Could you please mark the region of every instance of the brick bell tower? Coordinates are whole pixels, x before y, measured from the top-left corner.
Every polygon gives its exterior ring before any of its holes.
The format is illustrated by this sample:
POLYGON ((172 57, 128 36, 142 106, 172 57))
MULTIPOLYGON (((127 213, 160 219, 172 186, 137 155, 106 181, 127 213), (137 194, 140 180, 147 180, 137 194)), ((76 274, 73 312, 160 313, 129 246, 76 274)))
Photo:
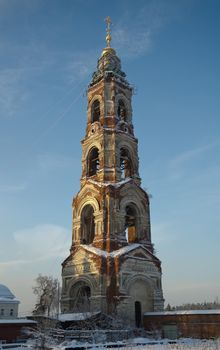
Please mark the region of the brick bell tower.
POLYGON ((161 284, 161 261, 154 255, 153 246, 151 240, 149 202, 149 196, 141 187, 141 180, 139 176, 138 141, 134 135, 132 120, 132 88, 127 81, 125 73, 121 69, 121 63, 114 50, 110 45, 111 40, 110 27, 111 22, 108 16, 107 21, 107 46, 102 53, 88 88, 87 124, 85 137, 82 141, 82 166, 81 189, 73 200, 72 244, 69 257, 62 264, 62 279, 61 312, 65 313, 76 312, 101 311, 125 319, 132 325, 141 326, 144 311, 162 311, 164 302, 161 284))

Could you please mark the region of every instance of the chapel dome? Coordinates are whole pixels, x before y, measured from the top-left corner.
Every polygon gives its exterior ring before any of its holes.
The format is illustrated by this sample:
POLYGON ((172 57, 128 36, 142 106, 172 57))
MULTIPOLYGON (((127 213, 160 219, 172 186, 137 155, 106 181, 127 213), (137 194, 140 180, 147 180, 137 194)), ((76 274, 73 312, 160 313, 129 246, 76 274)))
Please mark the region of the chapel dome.
POLYGON ((12 292, 11 292, 9 288, 2 284, 0 284, 0 298, 12 299, 16 298, 15 297, 12 292))

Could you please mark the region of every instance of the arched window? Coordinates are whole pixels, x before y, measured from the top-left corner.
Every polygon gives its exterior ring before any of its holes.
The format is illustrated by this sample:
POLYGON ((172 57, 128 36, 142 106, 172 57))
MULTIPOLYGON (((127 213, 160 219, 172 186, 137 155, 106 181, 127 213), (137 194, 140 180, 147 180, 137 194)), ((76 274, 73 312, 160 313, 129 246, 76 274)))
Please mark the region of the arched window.
POLYGON ((94 147, 94 148, 91 149, 88 155, 87 162, 88 170, 87 174, 89 175, 87 176, 92 176, 96 174, 99 169, 99 153, 98 149, 94 147))
POLYGON ((118 118, 125 121, 126 123, 127 119, 127 113, 124 102, 121 100, 119 100, 118 103, 118 107, 117 112, 118 118))
POLYGON ((137 215, 135 207, 131 205, 128 205, 125 210, 125 226, 126 238, 129 244, 136 241, 137 221, 137 215))
POLYGON ((96 121, 99 121, 100 117, 100 104, 99 100, 95 100, 92 104, 91 111, 91 121, 92 123, 96 121))
POLYGON ((92 206, 90 205, 86 205, 83 209, 81 215, 81 243, 86 244, 91 244, 93 241, 95 234, 95 229, 94 214, 94 210, 92 206))
POLYGON ((123 148, 120 151, 120 164, 121 174, 121 178, 124 179, 128 177, 131 177, 133 172, 131 159, 129 153, 127 149, 123 148))
POLYGON ((80 281, 73 285, 70 292, 71 302, 70 308, 73 311, 83 312, 90 311, 90 304, 91 290, 89 286, 84 281, 80 281))

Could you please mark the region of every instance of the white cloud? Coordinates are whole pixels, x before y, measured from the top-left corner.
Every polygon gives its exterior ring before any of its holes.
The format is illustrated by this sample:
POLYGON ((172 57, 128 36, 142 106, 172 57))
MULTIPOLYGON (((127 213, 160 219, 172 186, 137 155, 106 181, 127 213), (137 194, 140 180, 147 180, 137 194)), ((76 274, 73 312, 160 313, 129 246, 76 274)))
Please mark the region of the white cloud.
POLYGON ((114 46, 123 52, 123 57, 134 57, 139 56, 150 50, 151 46, 151 34, 150 30, 146 29, 145 31, 141 32, 131 31, 124 26, 125 27, 119 26, 118 26, 114 32, 114 46))
POLYGON ((10 117, 14 115, 20 107, 27 99, 28 95, 28 91, 23 90, 22 85, 22 70, 18 69, 5 69, 0 71, 0 113, 1 117, 10 117))
POLYGON ((71 242, 71 232, 63 227, 51 224, 42 224, 20 230, 14 232, 10 241, 10 250, 4 248, 4 241, 2 242, 1 249, 1 255, 0 268, 1 282, 9 287, 21 302, 21 304, 19 308, 22 315, 30 314, 34 307, 37 298, 33 295, 32 288, 35 279, 39 273, 46 275, 51 275, 60 279, 61 273, 61 263, 69 254, 69 250, 71 242))
POLYGON ((35 259, 43 258, 48 259, 55 256, 65 256, 66 251, 69 247, 70 239, 70 232, 66 229, 62 227, 48 224, 43 224, 45 225, 40 225, 27 229, 17 231, 13 234, 16 245, 21 252, 26 254, 24 256, 30 256, 32 261, 35 259))
MULTIPOLYGON (((12 62, 3 65, 4 68, 0 70, 0 118, 14 117, 19 111, 26 106, 28 101, 33 97, 34 89, 40 88, 37 93, 39 97, 39 93, 45 85, 52 90, 59 90, 61 98, 57 103, 61 104, 70 94, 72 99, 73 89, 86 91, 86 80, 96 66, 96 59, 97 53, 93 52, 80 52, 76 53, 69 51, 61 51, 49 50, 40 43, 34 42, 26 46, 10 44, 9 42, 2 42, 0 45, 0 52, 6 52, 11 57, 18 57, 18 60, 12 60, 12 62), (30 90, 30 84, 34 81, 34 87, 30 90), (56 78, 54 82, 54 71, 56 71, 56 78), (51 78, 45 81, 45 75, 51 78), (60 81, 59 85, 56 81, 60 81)), ((6 59, 3 53, 2 60, 6 59)))
POLYGON ((175 157, 171 160, 171 166, 178 166, 193 159, 207 151, 211 149, 215 145, 214 143, 210 143, 210 144, 205 145, 191 149, 181 153, 175 157))
POLYGON ((41 171, 45 172, 60 168, 61 169, 67 168, 73 166, 74 162, 74 158, 60 154, 50 153, 46 153, 38 155, 37 159, 38 165, 41 171))
POLYGON ((173 226, 174 222, 174 221, 170 222, 166 221, 168 222, 163 222, 153 223, 151 224, 152 230, 153 241, 154 241, 156 245, 160 243, 165 241, 165 242, 171 244, 169 243, 175 240, 176 240, 178 235, 175 232, 174 234, 175 230, 173 226))
POLYGON ((89 51, 83 52, 79 52, 75 53, 69 57, 68 61, 65 66, 65 67, 67 74, 67 78, 70 82, 71 84, 74 80, 78 82, 78 79, 85 81, 92 73, 96 69, 97 55, 97 51, 91 50, 89 51))
POLYGON ((14 232, 12 236, 13 238, 11 245, 10 253, 12 258, 10 260, 8 252, 5 258, 0 264, 2 270, 8 269, 13 266, 17 268, 21 265, 29 264, 33 265, 40 261, 48 261, 54 258, 63 258, 67 257, 70 246, 70 242, 71 234, 67 229, 60 226, 48 224, 42 224, 44 225, 39 225, 14 232))
POLYGON ((12 184, 0 185, 0 193, 15 193, 23 191, 27 189, 27 183, 23 183, 19 184, 12 184))
POLYGON ((43 153, 36 156, 36 161, 35 166, 31 165, 31 166, 23 177, 26 177, 25 181, 18 183, 15 175, 11 174, 12 177, 10 181, 5 177, 5 178, 0 179, 1 183, 0 184, 0 193, 5 194, 19 194, 24 191, 28 189, 32 184, 36 177, 43 176, 56 171, 61 171, 73 168, 77 163, 80 168, 80 160, 63 154, 53 153, 43 153))
POLYGON ((158 0, 157 2, 153 1, 148 2, 140 9, 131 13, 125 12, 118 23, 114 24, 112 33, 113 37, 113 47, 123 52, 123 57, 137 57, 151 51, 153 38, 158 31, 169 22, 175 20, 184 15, 184 6, 172 0, 167 0, 166 2, 158 0))
MULTIPOLYGON (((200 156, 204 157, 204 154, 209 151, 213 149, 217 144, 217 142, 213 142, 208 144, 190 149, 179 154, 172 159, 171 158, 170 165, 171 179, 176 179, 180 178, 184 175, 185 171, 185 169, 189 167, 189 165, 196 161, 200 156)), ((204 173, 204 169, 203 169, 203 175, 204 173)))

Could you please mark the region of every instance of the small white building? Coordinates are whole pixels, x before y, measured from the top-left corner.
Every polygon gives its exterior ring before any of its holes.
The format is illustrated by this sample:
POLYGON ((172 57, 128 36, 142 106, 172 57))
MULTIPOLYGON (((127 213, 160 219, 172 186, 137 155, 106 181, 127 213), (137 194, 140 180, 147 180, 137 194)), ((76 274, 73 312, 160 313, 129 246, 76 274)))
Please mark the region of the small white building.
POLYGON ((18 306, 20 302, 13 294, 10 290, 9 288, 2 284, 0 284, 0 319, 14 319, 18 317, 18 306))

